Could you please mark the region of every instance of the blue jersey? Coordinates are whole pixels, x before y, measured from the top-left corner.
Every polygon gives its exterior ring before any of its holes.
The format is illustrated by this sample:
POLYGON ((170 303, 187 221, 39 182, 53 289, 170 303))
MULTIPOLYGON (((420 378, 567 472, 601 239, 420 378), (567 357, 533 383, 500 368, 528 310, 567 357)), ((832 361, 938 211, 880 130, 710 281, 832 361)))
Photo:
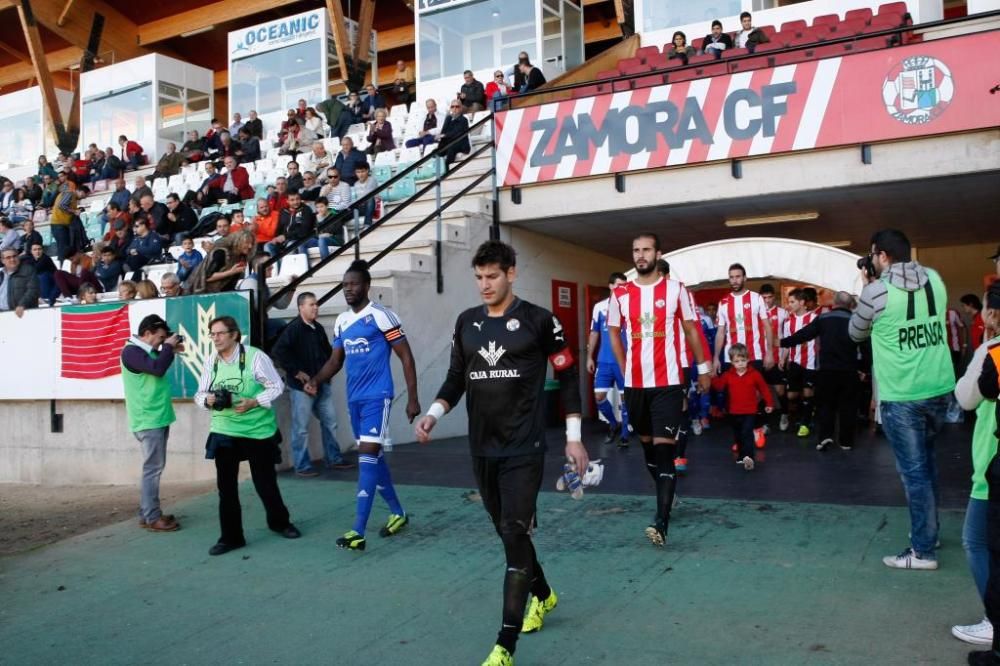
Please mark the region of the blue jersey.
POLYGON ((710 349, 705 350, 706 357, 712 357, 714 354, 714 348, 715 340, 718 328, 714 320, 699 308, 699 315, 703 331, 710 349))
MULTIPOLYGON (((605 299, 595 304, 593 309, 591 325, 591 331, 596 332, 600 334, 600 338, 598 355, 596 361, 599 364, 617 364, 609 338, 609 331, 607 317, 609 303, 609 299, 605 299)), ((621 338, 624 350, 626 347, 627 340, 625 328, 621 328, 621 338)))
POLYGON ((359 312, 349 310, 339 315, 334 326, 333 348, 344 349, 347 378, 347 398, 349 403, 358 401, 390 399, 395 395, 390 365, 391 347, 405 340, 401 324, 395 313, 377 304, 370 303, 359 312))

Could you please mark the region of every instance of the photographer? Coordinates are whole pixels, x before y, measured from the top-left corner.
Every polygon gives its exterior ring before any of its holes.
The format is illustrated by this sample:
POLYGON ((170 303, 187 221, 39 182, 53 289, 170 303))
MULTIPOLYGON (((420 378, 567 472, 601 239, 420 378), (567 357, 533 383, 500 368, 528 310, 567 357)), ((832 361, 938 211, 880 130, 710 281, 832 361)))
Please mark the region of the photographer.
POLYGON ((173 515, 162 515, 159 498, 160 478, 165 465, 166 449, 170 426, 176 419, 172 404, 171 387, 166 374, 174 360, 175 352, 183 352, 183 338, 171 332, 166 321, 157 315, 149 315, 140 322, 137 334, 127 341, 121 353, 121 371, 129 428, 141 445, 143 468, 140 486, 140 527, 155 532, 173 532, 181 527, 173 515))
POLYGON ((874 374, 880 400, 883 427, 893 449, 906 494, 911 522, 911 546, 898 555, 883 557, 884 565, 894 568, 932 570, 938 568, 936 553, 939 526, 937 505, 938 479, 933 440, 941 428, 955 382, 945 325, 945 316, 948 299, 945 285, 938 273, 912 260, 910 242, 900 230, 881 230, 871 238, 871 254, 858 262, 866 283, 849 324, 849 336, 859 344, 871 338, 874 374))
POLYGON ((242 526, 240 501, 238 494, 238 476, 240 461, 248 460, 254 486, 265 508, 268 528, 286 538, 293 539, 302 535, 290 521, 278 487, 275 466, 281 459, 280 442, 281 438, 272 404, 283 393, 284 386, 270 358, 261 350, 241 343, 241 334, 237 322, 231 316, 214 318, 209 324, 209 331, 216 353, 207 358, 194 400, 197 405, 212 412, 210 432, 206 445, 206 458, 215 460, 219 497, 220 539, 209 551, 210 556, 221 555, 246 545, 242 526))

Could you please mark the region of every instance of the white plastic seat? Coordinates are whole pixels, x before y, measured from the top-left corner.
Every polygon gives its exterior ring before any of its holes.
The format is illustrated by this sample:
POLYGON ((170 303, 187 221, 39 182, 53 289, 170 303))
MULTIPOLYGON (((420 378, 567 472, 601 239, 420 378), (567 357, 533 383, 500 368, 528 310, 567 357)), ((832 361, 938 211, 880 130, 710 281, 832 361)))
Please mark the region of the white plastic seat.
POLYGON ((307 255, 296 252, 292 254, 284 256, 281 260, 281 266, 277 277, 288 279, 294 275, 298 276, 303 274, 309 269, 308 259, 307 255))
POLYGON ((394 151, 384 151, 378 153, 375 158, 374 164, 377 166, 394 166, 397 162, 394 151))

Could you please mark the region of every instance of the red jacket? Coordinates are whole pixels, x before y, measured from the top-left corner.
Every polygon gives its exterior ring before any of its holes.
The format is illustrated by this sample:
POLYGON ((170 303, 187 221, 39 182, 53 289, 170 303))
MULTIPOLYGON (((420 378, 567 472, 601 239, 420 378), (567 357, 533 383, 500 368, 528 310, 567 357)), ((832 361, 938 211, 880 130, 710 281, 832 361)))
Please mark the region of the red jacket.
POLYGON ((763 399, 768 407, 774 407, 774 402, 771 392, 762 375, 752 367, 748 367, 747 372, 740 376, 735 369, 731 367, 720 376, 716 377, 712 380, 712 388, 717 391, 727 390, 728 394, 727 409, 730 414, 739 415, 757 414, 759 400, 763 399))
POLYGON ((231 176, 234 185, 238 192, 241 200, 254 199, 254 188, 249 185, 249 175, 246 169, 241 166, 237 166, 232 172, 231 176))
POLYGON ((131 140, 127 141, 123 150, 123 156, 126 160, 130 159, 134 155, 142 155, 144 151, 142 147, 135 141, 131 140))

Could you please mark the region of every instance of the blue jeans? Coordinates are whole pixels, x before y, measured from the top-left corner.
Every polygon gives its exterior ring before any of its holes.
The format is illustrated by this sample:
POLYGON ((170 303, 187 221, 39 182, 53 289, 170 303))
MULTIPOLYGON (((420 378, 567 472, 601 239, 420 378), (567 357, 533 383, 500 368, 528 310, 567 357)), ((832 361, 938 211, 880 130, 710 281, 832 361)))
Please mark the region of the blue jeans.
POLYGON ((336 417, 330 384, 326 383, 320 386, 315 397, 311 396, 300 390, 290 389, 292 423, 291 446, 295 470, 299 472, 311 471, 312 467, 308 444, 308 432, 311 416, 315 416, 320 421, 324 454, 327 464, 341 463, 343 459, 338 442, 335 437, 336 417))
POLYGON ((60 291, 54 280, 53 273, 41 273, 37 275, 39 283, 40 296, 51 306, 60 295, 60 291))
POLYGON ((911 545, 914 552, 922 558, 936 559, 935 546, 938 539, 938 475, 935 457, 934 440, 941 428, 948 403, 946 395, 917 401, 881 402, 881 411, 883 427, 895 454, 897 471, 899 472, 907 499, 911 523, 911 545))
POLYGON ((326 257, 330 254, 329 245, 330 237, 319 236, 308 239, 299 246, 298 252, 302 254, 307 254, 309 249, 318 246, 321 259, 326 257))
POLYGON ((364 219, 363 228, 371 227, 376 206, 375 198, 373 198, 368 200, 364 207, 363 213, 364 219))
POLYGON ((988 500, 975 499, 970 497, 963 526, 962 541, 971 573, 980 597, 984 599, 990 570, 990 556, 988 548, 987 532, 988 514, 988 500))
POLYGON ((69 225, 50 225, 52 236, 57 248, 57 253, 58 261, 57 266, 66 258, 71 242, 71 237, 69 225))

